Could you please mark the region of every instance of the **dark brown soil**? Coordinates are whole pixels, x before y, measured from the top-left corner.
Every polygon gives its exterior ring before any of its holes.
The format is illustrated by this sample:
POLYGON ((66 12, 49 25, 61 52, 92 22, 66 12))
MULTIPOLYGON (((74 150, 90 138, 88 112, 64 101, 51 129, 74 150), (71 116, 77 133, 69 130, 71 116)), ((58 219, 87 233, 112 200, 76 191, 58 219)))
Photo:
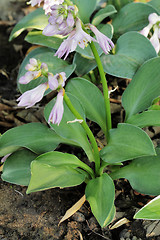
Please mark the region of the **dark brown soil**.
MULTIPOLYGON (((112 230, 108 227, 101 229, 92 214, 87 202, 83 205, 81 209, 69 219, 59 225, 58 224, 65 212, 84 195, 85 184, 77 188, 57 189, 53 189, 41 192, 33 193, 26 196, 26 187, 19 186, 6 183, 0 180, 0 240, 57 240, 74 240, 78 239, 91 240, 99 240, 103 239, 114 240, 119 240, 154 239, 160 240, 160 225, 159 228, 159 234, 154 234, 158 223, 151 230, 149 239, 147 236, 147 225, 153 223, 153 221, 145 224, 145 221, 133 220, 133 214, 153 197, 147 196, 143 196, 133 191, 127 181, 123 180, 116 181, 116 199, 115 203, 117 208, 116 223, 119 219, 126 218, 128 221, 124 225, 112 230)), ((10 128, 21 124, 28 121, 23 113, 20 118, 19 112, 15 111, 17 92, 16 81, 19 65, 23 58, 25 53, 28 49, 29 45, 23 41, 23 36, 10 43, 8 41, 8 37, 12 27, 13 20, 18 20, 20 16, 25 15, 21 9, 23 5, 21 0, 16 10, 19 9, 17 16, 13 10, 13 17, 12 21, 9 18, 4 19, 0 19, 0 42, 1 46, 0 57, 0 131, 3 133, 10 128)), ((113 110, 115 125, 117 121, 122 115, 121 110, 113 110)), ((27 110, 32 116, 34 121, 38 121, 41 117, 31 110, 27 110)), ((115 109, 117 106, 111 106, 115 109)), ((39 110, 38 114, 42 113, 39 110)))

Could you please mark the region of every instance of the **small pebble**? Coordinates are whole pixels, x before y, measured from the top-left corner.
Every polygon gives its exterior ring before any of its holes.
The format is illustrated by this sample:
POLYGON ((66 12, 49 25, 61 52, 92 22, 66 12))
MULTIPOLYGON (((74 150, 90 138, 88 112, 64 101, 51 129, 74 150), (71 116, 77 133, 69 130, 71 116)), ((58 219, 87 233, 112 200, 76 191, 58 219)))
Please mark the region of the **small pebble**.
POLYGON ((78 222, 84 222, 85 221, 85 217, 82 213, 78 212, 77 212, 72 216, 73 220, 74 220, 78 222))

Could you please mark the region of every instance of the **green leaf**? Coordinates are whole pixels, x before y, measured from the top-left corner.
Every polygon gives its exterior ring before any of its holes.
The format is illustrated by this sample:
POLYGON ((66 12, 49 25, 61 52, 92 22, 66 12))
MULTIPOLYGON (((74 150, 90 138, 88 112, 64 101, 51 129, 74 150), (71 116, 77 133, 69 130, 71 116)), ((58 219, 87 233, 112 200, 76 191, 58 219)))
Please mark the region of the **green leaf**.
POLYGON ((104 19, 113 14, 117 12, 117 11, 113 5, 107 5, 105 8, 101 9, 97 12, 93 18, 92 23, 92 24, 96 26, 101 23, 104 19))
POLYGON ((102 160, 109 163, 114 163, 121 162, 135 158, 137 158, 143 156, 156 155, 154 147, 152 142, 149 137, 144 131, 137 127, 129 124, 124 123, 122 124, 118 124, 118 128, 116 129, 111 129, 110 132, 110 137, 108 145, 102 149, 100 153, 101 155, 102 160))
POLYGON ((96 178, 89 181, 86 187, 85 196, 86 194, 86 199, 88 200, 91 207, 91 209, 94 215, 101 227, 105 227, 107 225, 111 222, 113 218, 115 213, 114 204, 115 193, 114 184, 111 178, 105 173, 101 176, 96 178))
MULTIPOLYGON (((150 111, 146 111, 139 114, 133 115, 126 121, 127 123, 137 126, 141 128, 149 126, 160 126, 160 111, 158 110, 148 110, 150 111)), ((156 104, 155 106, 157 106, 156 104)))
POLYGON ((106 118, 104 109, 105 109, 104 99, 102 94, 99 89, 95 85, 88 81, 82 78, 74 78, 70 80, 66 87, 66 91, 70 92, 72 94, 78 98, 84 108, 85 112, 87 118, 95 122, 100 125, 104 132, 106 131, 106 118))
POLYGON ((124 178, 128 179, 133 189, 143 194, 152 195, 159 195, 160 193, 160 170, 159 172, 160 166, 160 147, 156 149, 157 156, 153 156, 143 157, 136 159, 135 159, 128 165, 119 169, 118 171, 111 173, 111 177, 114 179, 120 178, 124 178))
POLYGON ((29 32, 25 38, 26 41, 32 44, 35 44, 47 47, 52 48, 57 50, 62 42, 63 40, 62 38, 58 37, 50 36, 46 36, 42 34, 42 31, 34 31, 36 30, 29 32))
MULTIPOLYGON (((51 49, 43 47, 41 47, 32 51, 27 55, 23 61, 19 70, 18 79, 26 73, 25 67, 28 63, 30 58, 34 58, 38 59, 42 62, 46 63, 48 66, 49 72, 53 73, 54 74, 62 72, 65 72, 67 78, 72 74, 75 68, 75 66, 74 64, 70 65, 65 61, 54 56, 54 54, 55 52, 51 49)), ((26 91, 34 88, 43 82, 47 82, 47 78, 43 77, 39 77, 38 79, 32 81, 28 84, 18 84, 19 88, 19 89, 22 93, 26 91)))
POLYGON ((133 2, 133 0, 108 0, 107 3, 108 4, 113 4, 118 11, 125 5, 131 2, 133 2))
POLYGON ((79 185, 85 180, 86 176, 85 171, 84 173, 77 170, 69 166, 56 166, 52 165, 52 163, 45 161, 47 162, 41 163, 41 161, 36 160, 32 162, 31 167, 31 179, 27 190, 27 194, 32 192, 45 190, 48 189, 58 187, 63 188, 67 187, 71 187, 79 185))
POLYGON ((106 55, 102 54, 101 59, 104 69, 105 72, 111 75, 123 78, 132 78, 133 76, 141 65, 146 61, 157 56, 157 54, 154 48, 149 40, 141 34, 136 32, 128 32, 123 35, 119 38, 117 42, 115 51, 115 55, 110 55, 112 54, 106 55))
POLYGON ((28 150, 24 149, 22 150, 17 151, 8 157, 5 162, 3 168, 3 172, 1 176, 4 181, 15 184, 27 186, 29 183, 31 175, 30 170, 30 165, 33 160, 38 156, 28 150))
POLYGON ((159 15, 160 13, 160 4, 159 0, 152 0, 147 3, 147 4, 152 6, 158 13, 159 15))
POLYGON ((34 11, 30 13, 19 21, 13 29, 10 35, 9 41, 13 40, 15 38, 21 34, 24 30, 29 29, 35 29, 42 30, 47 26, 48 22, 48 16, 46 15, 45 14, 43 9, 41 8, 39 8, 34 11))
POLYGON ((49 152, 41 155, 34 160, 36 160, 41 163, 46 163, 53 166, 58 167, 68 166, 73 168, 77 168, 77 167, 81 168, 85 170, 90 174, 93 175, 93 172, 88 165, 87 165, 78 159, 75 155, 70 155, 72 154, 65 153, 54 151, 53 152, 49 152))
POLYGON ((59 136, 52 130, 46 126, 40 123, 31 123, 13 128, 4 133, 0 138, 0 156, 3 156, 16 150, 22 147, 26 148, 38 154, 54 150, 61 142, 65 143, 65 139, 59 136))
POLYGON ((131 3, 126 5, 125 5, 119 12, 113 20, 112 24, 113 24, 115 34, 118 36, 124 34, 125 32, 132 31, 137 31, 141 30, 147 25, 148 25, 148 15, 154 12, 158 13, 157 12, 152 6, 144 3, 131 3))
POLYGON ((155 98, 159 96, 160 83, 159 78, 160 80, 160 70, 159 72, 160 66, 160 57, 155 58, 151 59, 150 60, 144 63, 136 73, 133 78, 131 82, 128 86, 123 94, 122 99, 122 104, 126 112, 126 119, 139 112, 146 110, 152 103, 155 98))
POLYGON ((89 23, 90 21, 90 17, 95 9, 96 7, 97 0, 73 0, 73 2, 78 8, 78 13, 81 20, 85 23, 89 23))
MULTIPOLYGON (((157 54, 154 48, 151 43, 147 38, 140 34, 136 32, 128 32, 121 36, 118 40, 116 44, 115 54, 114 55, 108 54, 109 55, 102 54, 101 59, 104 69, 105 72, 111 75, 124 78, 132 78, 135 73, 142 64, 146 61, 152 58, 157 57, 157 54)), ((76 54, 74 58, 74 62, 77 66, 76 67, 76 73, 78 76, 82 76, 86 74, 97 66, 95 60, 93 59, 88 59, 83 56, 76 54)))
POLYGON ((142 208, 134 215, 134 219, 142 219, 159 220, 160 218, 160 196, 158 196, 152 200, 142 208))
MULTIPOLYGON (((86 134, 83 128, 79 122, 72 123, 68 123, 66 122, 75 120, 76 117, 75 117, 67 106, 65 102, 64 103, 64 112, 63 117, 59 126, 55 124, 50 123, 50 126, 54 129, 56 133, 65 139, 66 139, 66 143, 68 140, 69 142, 72 141, 75 145, 80 146, 83 148, 87 155, 91 162, 92 160, 93 162, 93 153, 91 149, 91 147, 86 134)), ((81 105, 77 98, 68 93, 67 95, 68 95, 73 105, 85 120, 85 118, 84 110, 81 105)), ((55 103, 56 99, 55 97, 45 108, 44 114, 46 119, 47 122, 52 109, 55 103)))

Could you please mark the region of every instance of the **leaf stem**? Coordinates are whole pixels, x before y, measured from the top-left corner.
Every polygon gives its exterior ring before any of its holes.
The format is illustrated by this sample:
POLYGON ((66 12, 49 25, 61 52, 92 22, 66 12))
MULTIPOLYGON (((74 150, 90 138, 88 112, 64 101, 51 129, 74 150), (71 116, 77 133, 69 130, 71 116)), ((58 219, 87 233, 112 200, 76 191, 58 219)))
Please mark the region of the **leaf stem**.
POLYGON ((111 115, 110 104, 109 94, 107 82, 104 71, 103 66, 98 53, 96 48, 93 42, 91 42, 90 45, 92 51, 94 55, 95 59, 96 60, 100 75, 102 83, 103 89, 104 99, 105 103, 106 117, 106 131, 105 136, 106 134, 107 141, 109 141, 109 131, 112 127, 111 115))
POLYGON ((94 153, 95 169, 96 176, 99 176, 100 164, 100 159, 98 147, 94 136, 92 132, 88 126, 85 120, 74 107, 71 102, 69 98, 65 92, 64 96, 64 100, 71 111, 75 116, 78 119, 83 120, 81 124, 87 134, 92 146, 94 153))

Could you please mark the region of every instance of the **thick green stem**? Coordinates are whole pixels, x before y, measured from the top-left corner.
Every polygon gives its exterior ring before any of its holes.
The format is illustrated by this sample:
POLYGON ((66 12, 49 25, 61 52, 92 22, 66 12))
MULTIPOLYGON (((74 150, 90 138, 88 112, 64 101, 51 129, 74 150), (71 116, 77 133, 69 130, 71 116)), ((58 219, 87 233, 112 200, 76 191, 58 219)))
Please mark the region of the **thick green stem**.
POLYGON ((106 117, 106 131, 105 136, 106 134, 107 141, 109 141, 109 131, 112 127, 111 116, 110 103, 108 87, 107 82, 104 71, 103 66, 98 53, 96 48, 93 42, 91 42, 90 45, 92 51, 94 55, 95 59, 96 60, 100 75, 102 83, 103 89, 104 99, 105 103, 106 117))
POLYGON ((99 176, 100 163, 100 159, 98 147, 95 139, 92 132, 88 126, 86 122, 76 109, 74 108, 69 98, 66 94, 65 92, 64 96, 64 100, 71 111, 75 116, 77 119, 82 120, 82 123, 81 124, 87 134, 92 146, 94 153, 95 169, 96 176, 99 176))

